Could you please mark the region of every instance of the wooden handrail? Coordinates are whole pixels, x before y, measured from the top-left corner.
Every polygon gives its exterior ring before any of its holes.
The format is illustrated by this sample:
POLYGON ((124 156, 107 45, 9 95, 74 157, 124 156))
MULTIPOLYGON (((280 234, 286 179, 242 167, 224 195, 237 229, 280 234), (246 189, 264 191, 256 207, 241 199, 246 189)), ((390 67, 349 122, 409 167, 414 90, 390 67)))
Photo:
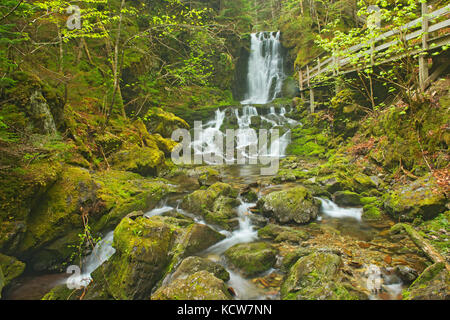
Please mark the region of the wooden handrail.
MULTIPOLYGON (((450 19, 431 24, 430 21, 437 18, 443 17, 450 14, 450 4, 429 13, 426 10, 427 8, 422 7, 422 16, 407 23, 399 28, 385 32, 372 40, 371 44, 365 43, 361 43, 353 46, 344 51, 344 55, 347 54, 357 52, 368 47, 373 46, 371 48, 356 54, 356 59, 369 54, 373 56, 388 48, 397 44, 400 40, 394 40, 375 46, 376 43, 398 34, 402 31, 421 26, 423 21, 427 22, 425 30, 421 29, 410 33, 405 36, 405 40, 408 41, 417 38, 422 34, 422 51, 431 50, 450 43, 450 39, 445 39, 441 41, 435 46, 429 46, 432 40, 428 39, 427 34, 446 28, 450 26, 450 19)), ((300 68, 299 73, 299 77, 300 91, 309 88, 313 78, 331 72, 334 74, 339 73, 339 69, 351 63, 349 58, 342 58, 332 55, 324 60, 325 51, 300 68), (307 71, 306 77, 303 76, 305 67, 307 71)), ((392 57, 385 60, 376 64, 385 63, 388 61, 392 61, 392 57)), ((448 32, 444 37, 448 37, 448 32)))

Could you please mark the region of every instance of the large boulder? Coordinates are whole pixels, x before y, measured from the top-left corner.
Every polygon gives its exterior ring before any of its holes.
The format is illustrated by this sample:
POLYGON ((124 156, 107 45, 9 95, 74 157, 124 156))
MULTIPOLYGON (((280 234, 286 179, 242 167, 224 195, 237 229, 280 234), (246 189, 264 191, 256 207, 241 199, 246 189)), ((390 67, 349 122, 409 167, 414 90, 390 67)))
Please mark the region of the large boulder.
POLYGON ((195 273, 203 270, 208 272, 212 274, 217 278, 224 281, 228 281, 230 279, 230 275, 226 269, 221 265, 217 263, 207 259, 195 256, 191 256, 184 259, 173 274, 171 276, 171 281, 181 278, 183 279, 195 273))
POLYGON ((197 226, 192 220, 170 217, 156 216, 149 218, 140 216, 133 220, 131 216, 124 218, 114 231, 113 247, 117 250, 114 255, 92 274, 93 284, 86 296, 87 299, 147 299, 153 289, 186 255, 197 253, 221 240, 223 236, 206 226, 197 226), (199 242, 200 238, 203 238, 204 243, 199 242))
POLYGON ((240 203, 236 198, 237 194, 230 185, 223 183, 217 182, 205 190, 198 190, 186 196, 181 203, 181 208, 195 214, 202 216, 206 222, 216 225, 228 230, 235 228, 238 224, 237 217, 237 213, 235 209, 240 203))
POLYGON ((281 287, 281 295, 282 299, 291 300, 330 300, 353 299, 357 299, 356 295, 350 292, 348 288, 341 284, 338 277, 338 272, 342 263, 342 259, 337 255, 332 253, 318 251, 302 257, 291 267, 288 274, 281 287))
POLYGON ((299 186, 297 187, 271 193, 263 197, 258 201, 258 205, 262 213, 267 216, 275 218, 280 223, 293 223, 304 224, 316 219, 319 212, 320 202, 314 198, 308 190, 305 187, 299 186))
POLYGON ((264 242, 255 242, 251 243, 237 244, 228 249, 224 254, 230 264, 241 271, 247 276, 254 276, 269 269, 276 264, 277 249, 268 243, 264 242))
POLYGON ((447 199, 444 192, 441 190, 433 176, 429 175, 429 176, 418 179, 415 181, 390 192, 386 197, 384 204, 385 210, 397 220, 406 221, 411 221, 418 217, 422 218, 425 220, 431 219, 435 217, 446 210, 447 199))
POLYGON ((421 275, 414 281, 408 289, 403 291, 403 296, 405 300, 450 300, 450 272, 446 269, 445 264, 441 262, 432 265, 425 269, 421 275))
POLYGON ((179 278, 175 280, 168 285, 160 288, 151 296, 151 300, 228 300, 232 298, 228 291, 227 287, 223 281, 217 278, 212 274, 207 271, 203 270, 190 275, 186 278, 179 278))

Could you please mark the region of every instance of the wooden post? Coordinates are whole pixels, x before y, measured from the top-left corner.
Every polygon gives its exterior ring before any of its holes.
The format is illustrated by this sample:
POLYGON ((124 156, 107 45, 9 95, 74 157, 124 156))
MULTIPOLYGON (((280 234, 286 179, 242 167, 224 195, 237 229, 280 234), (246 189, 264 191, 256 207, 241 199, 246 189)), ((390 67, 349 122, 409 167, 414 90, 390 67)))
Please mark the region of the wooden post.
POLYGON ((314 105, 314 92, 310 85, 310 74, 309 67, 307 64, 307 82, 310 93, 310 110, 312 114, 314 111, 315 106, 314 105))
POLYGON ((303 73, 301 68, 299 71, 299 82, 300 96, 303 101, 304 99, 304 95, 303 88, 304 90, 303 83, 303 73))
POLYGON ((428 68, 427 64, 426 53, 428 49, 428 31, 429 23, 427 15, 428 13, 428 7, 426 2, 424 2, 420 5, 422 5, 422 51, 419 58, 419 81, 420 89, 423 93, 426 88, 426 84, 428 77, 428 68))

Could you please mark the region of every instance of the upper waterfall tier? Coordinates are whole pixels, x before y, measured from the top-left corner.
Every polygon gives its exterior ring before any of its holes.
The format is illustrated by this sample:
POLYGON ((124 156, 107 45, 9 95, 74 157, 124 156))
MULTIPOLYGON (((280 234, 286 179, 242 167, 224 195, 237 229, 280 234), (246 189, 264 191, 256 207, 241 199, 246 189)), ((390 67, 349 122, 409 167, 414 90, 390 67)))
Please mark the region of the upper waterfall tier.
POLYGON ((245 104, 264 104, 269 102, 278 97, 281 91, 284 77, 282 49, 280 41, 280 31, 276 32, 267 32, 253 33, 251 36, 251 52, 249 57, 247 81, 248 85, 248 91, 245 96, 245 99, 240 103, 245 104))

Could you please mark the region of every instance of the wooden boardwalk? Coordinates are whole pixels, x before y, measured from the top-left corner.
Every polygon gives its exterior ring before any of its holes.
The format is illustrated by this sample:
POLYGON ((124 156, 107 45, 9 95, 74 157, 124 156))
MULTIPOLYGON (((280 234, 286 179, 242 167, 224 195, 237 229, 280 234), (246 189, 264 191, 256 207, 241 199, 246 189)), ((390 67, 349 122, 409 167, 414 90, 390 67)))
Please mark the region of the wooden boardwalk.
MULTIPOLYGON (((386 32, 375 38, 371 44, 359 44, 351 47, 346 50, 340 55, 326 56, 326 52, 300 68, 299 73, 299 88, 303 97, 304 91, 309 90, 311 111, 314 112, 314 92, 313 87, 321 84, 328 77, 351 73, 358 71, 362 67, 356 67, 352 62, 349 57, 342 57, 351 54, 359 58, 371 57, 372 66, 384 64, 397 60, 405 56, 404 55, 390 56, 386 54, 386 50, 399 43, 399 33, 405 34, 404 40, 409 41, 417 39, 422 41, 420 47, 408 52, 407 55, 413 55, 438 49, 450 43, 450 34, 449 30, 450 24, 450 4, 429 13, 427 3, 422 3, 422 12, 421 17, 410 22, 397 29, 386 32), (443 21, 433 22, 438 19, 443 21), (430 37, 431 34, 435 36, 430 37)), ((424 90, 433 77, 429 77, 426 59, 426 54, 419 55, 419 78, 421 89, 424 90)))

